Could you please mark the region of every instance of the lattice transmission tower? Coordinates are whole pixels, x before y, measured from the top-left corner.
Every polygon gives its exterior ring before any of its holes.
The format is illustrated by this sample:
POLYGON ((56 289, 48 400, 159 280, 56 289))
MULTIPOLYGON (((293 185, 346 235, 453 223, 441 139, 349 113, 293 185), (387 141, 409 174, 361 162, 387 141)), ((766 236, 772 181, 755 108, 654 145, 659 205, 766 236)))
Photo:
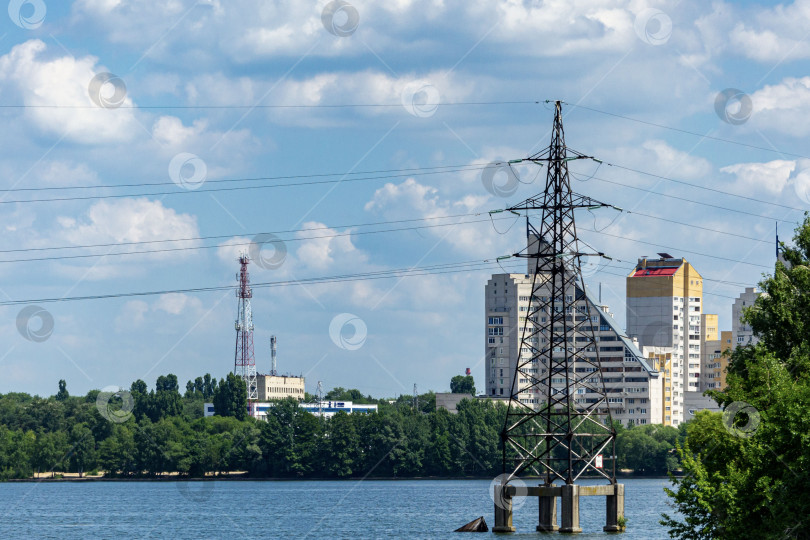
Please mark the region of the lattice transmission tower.
POLYGON ((249 412, 251 416, 255 416, 254 406, 258 396, 257 375, 254 352, 253 333, 254 329, 251 305, 252 292, 248 270, 249 259, 248 255, 243 253, 239 258, 240 266, 240 272, 236 275, 239 285, 236 294, 238 301, 238 314, 235 322, 236 338, 234 372, 246 383, 249 412))
POLYGON ((528 248, 515 256, 529 258, 529 271, 533 270, 531 294, 523 328, 503 431, 503 470, 508 476, 505 483, 522 474, 543 477, 547 486, 556 480, 573 485, 579 478, 594 477, 606 479, 615 484, 615 435, 602 373, 595 333, 599 328, 601 317, 587 299, 579 259, 588 256, 605 256, 601 253, 582 253, 579 248, 574 213, 577 208, 592 209, 611 206, 571 191, 568 167, 570 161, 590 157, 566 148, 560 102, 556 102, 553 130, 548 148, 523 160, 547 167, 545 192, 507 209, 512 212, 526 215, 528 248))

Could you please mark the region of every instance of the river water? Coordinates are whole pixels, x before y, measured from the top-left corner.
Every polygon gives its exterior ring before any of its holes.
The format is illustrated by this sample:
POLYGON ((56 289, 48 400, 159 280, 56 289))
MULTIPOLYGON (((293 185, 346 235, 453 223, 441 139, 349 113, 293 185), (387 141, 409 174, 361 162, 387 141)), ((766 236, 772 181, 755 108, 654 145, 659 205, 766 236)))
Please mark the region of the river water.
MULTIPOLYGON (((450 531, 483 514, 491 529, 493 523, 493 505, 490 495, 490 482, 474 480, 417 480, 389 481, 368 480, 364 481, 252 481, 156 482, 124 481, 118 482, 0 483, 0 538, 350 538, 459 538, 450 531)), ((582 534, 576 538, 667 539, 666 529, 658 524, 661 512, 671 512, 663 489, 669 482, 661 479, 625 479, 627 532, 620 535, 608 535, 600 530, 604 524, 604 497, 580 497, 582 534)), ((537 522, 537 498, 516 499, 514 521, 517 532, 510 537, 549 539, 560 535, 533 532, 537 522)), ((492 532, 472 537, 493 537, 492 532)))

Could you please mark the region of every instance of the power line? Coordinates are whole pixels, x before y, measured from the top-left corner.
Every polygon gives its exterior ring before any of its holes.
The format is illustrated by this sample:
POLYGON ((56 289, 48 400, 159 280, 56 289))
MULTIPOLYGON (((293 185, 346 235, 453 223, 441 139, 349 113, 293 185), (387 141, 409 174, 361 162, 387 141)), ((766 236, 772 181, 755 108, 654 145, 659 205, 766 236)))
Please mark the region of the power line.
MULTIPOLYGON (((73 246, 56 246, 33 248, 20 248, 0 250, 0 253, 36 252, 75 249, 85 249, 132 246, 224 239, 245 236, 256 236, 262 234, 285 234, 332 229, 362 227, 460 218, 480 216, 480 212, 443 216, 374 222, 374 223, 340 225, 320 227, 313 227, 271 232, 205 236, 130 242, 109 243, 73 246)), ((0 260, 0 264, 36 261, 74 259, 159 253, 199 250, 233 246, 245 246, 254 243, 250 241, 224 245, 189 246, 121 252, 50 256, 0 260)), ((278 238, 284 242, 291 242, 356 235, 377 234, 451 226, 475 224, 493 220, 515 219, 509 216, 505 217, 461 221, 449 223, 394 228, 370 231, 358 231, 292 238, 278 238)), ((727 235, 761 243, 769 243, 769 241, 734 233, 728 232, 634 211, 625 211, 626 213, 715 233, 727 235)), ((627 237, 622 237, 628 240, 644 242, 627 237)), ((583 229, 595 232, 601 232, 594 229, 583 229)))
MULTIPOLYGON (((266 288, 339 283, 355 281, 400 278, 429 275, 451 274, 500 268, 502 270, 526 270, 524 261, 504 262, 485 259, 406 268, 383 270, 370 272, 256 283, 250 284, 254 288, 266 288)), ((222 291, 234 289, 234 285, 135 292, 102 294, 82 296, 27 299, 0 301, 0 306, 7 306, 109 299, 131 297, 154 296, 169 294, 186 294, 222 291)), ((704 280, 738 286, 746 285, 703 277, 704 280)), ((601 267, 597 272, 620 277, 627 275, 604 271, 601 267)), ((734 299, 733 297, 711 293, 703 293, 734 299)), ((614 266, 608 264, 604 268, 614 266)))
MULTIPOLYGON (((612 260, 617 262, 628 263, 632 265, 627 267, 618 265, 612 265, 608 264, 599 266, 596 273, 601 273, 603 268, 613 268, 627 271, 628 272, 637 268, 637 264, 632 261, 613 257, 612 260)), ((700 276, 703 281, 711 282, 734 287, 748 287, 752 284, 747 283, 716 279, 700 276)), ((623 273, 622 277, 627 277, 627 275, 623 273)), ((620 275, 618 274, 610 274, 613 275, 620 275)))
POLYGON ((264 231, 257 233, 244 233, 168 239, 108 243, 66 246, 58 246, 31 248, 19 248, 4 250, 0 250, 0 253, 28 252, 73 249, 82 249, 139 245, 163 243, 186 242, 208 240, 224 239, 242 236, 249 236, 254 237, 260 234, 289 234, 312 231, 323 230, 324 228, 333 229, 362 227, 428 221, 476 216, 482 215, 482 213, 463 213, 443 216, 394 220, 355 224, 332 225, 321 227, 310 227, 277 231, 264 231))
MULTIPOLYGON (((162 195, 162 196, 219 192, 264 189, 272 189, 284 187, 297 187, 328 184, 334 184, 416 176, 421 176, 478 170, 483 170, 490 165, 485 166, 473 166, 462 169, 436 171, 395 175, 375 176, 360 178, 343 178, 335 180, 323 180, 306 182, 250 186, 241 186, 220 188, 188 190, 184 189, 170 191, 128 194, 118 194, 83 196, 59 197, 43 199, 0 200, 0 204, 74 201, 153 196, 162 195)), ((105 186, 97 186, 101 189, 105 186)))
MULTIPOLYGON (((251 283, 252 288, 264 288, 318 284, 325 284, 364 280, 387 279, 401 277, 456 273, 502 267, 499 263, 486 259, 481 260, 416 267, 361 273, 258 283, 251 283)), ((0 301, 0 306, 65 302, 146 296, 224 291, 235 289, 234 285, 203 287, 154 291, 115 293, 69 297, 61 297, 0 301)), ((517 267, 524 266, 518 263, 517 267)))
MULTIPOLYGON (((706 292, 704 290, 703 295, 708 295, 720 297, 730 299, 734 299, 734 300, 738 297, 729 296, 716 293, 706 292)), ((603 273, 616 276, 623 277, 627 277, 623 275, 610 272, 603 272, 603 273)), ((715 280, 711 280, 704 278, 703 277, 704 281, 713 281, 715 280)))
POLYGON ((619 239, 626 240, 655 247, 697 255, 725 261, 754 266, 765 268, 771 268, 771 266, 723 257, 716 254, 711 254, 703 253, 681 248, 650 242, 604 232, 593 229, 588 229, 583 227, 582 229, 586 231, 619 239))
POLYGON ((617 168, 660 179, 684 185, 691 187, 742 199, 754 202, 802 212, 808 210, 770 201, 765 201, 761 199, 742 195, 722 190, 688 182, 636 169, 607 162, 603 162, 605 165, 617 168))
MULTIPOLYGON (((363 171, 356 171, 325 173, 319 173, 258 177, 254 177, 223 179, 208 179, 203 183, 224 183, 313 178, 332 177, 339 176, 343 177, 351 176, 391 173, 406 173, 406 174, 375 177, 373 178, 394 178, 404 176, 413 176, 422 171, 430 171, 434 174, 445 172, 463 172, 467 170, 477 170, 489 167, 490 165, 481 166, 468 164, 452 165, 429 167, 420 167, 363 171)), ((92 189, 111 189, 137 187, 172 186, 177 184, 171 180, 167 182, 148 182, 125 184, 101 185, 66 186, 56 186, 0 189, 0 193, 34 192, 92 189)))
POLYGON ((708 135, 661 124, 656 123, 593 108, 578 104, 562 102, 569 106, 580 108, 601 114, 631 121, 646 125, 669 130, 702 138, 749 148, 787 156, 810 159, 810 156, 794 153, 782 151, 777 149, 764 147, 741 142, 708 135))
MULTIPOLYGON (((373 223, 312 227, 282 231, 180 238, 131 242, 110 243, 74 246, 57 246, 34 248, 18 248, 0 251, 0 253, 36 252, 75 249, 88 249, 110 247, 139 246, 140 245, 191 242, 249 236, 254 237, 263 234, 285 234, 334 229, 372 226, 440 220, 479 216, 482 213, 467 213, 427 218, 418 218, 377 222, 373 223)), ((98 253, 74 255, 61 255, 0 260, 0 264, 53 260, 62 260, 147 254, 201 250, 225 247, 253 245, 254 241, 230 243, 224 246, 220 244, 199 246, 189 246, 121 252, 98 253)), ((393 228, 368 231, 351 231, 340 233, 278 239, 284 242, 293 242, 317 239, 390 233, 414 230, 468 225, 497 220, 514 220, 512 216, 490 217, 485 219, 470 220, 419 226, 393 228)), ((626 213, 716 233, 723 234, 761 243, 769 243, 769 241, 700 226, 652 215, 631 211, 625 211, 626 213)), ((583 229, 598 232, 594 229, 583 229)), ((625 237, 628 240, 637 240, 625 237)))
MULTIPOLYGON (((104 257, 123 256, 197 250, 214 249, 225 247, 246 246, 252 245, 255 241, 248 241, 222 245, 189 246, 124 252, 51 256, 0 260, 0 264, 54 260, 63 260, 104 257)), ((327 238, 333 238, 346 236, 376 234, 445 227, 491 222, 492 218, 463 221, 459 222, 396 228, 368 231, 352 231, 348 232, 304 237, 278 239, 285 243, 327 238)), ((510 217, 494 218, 498 220, 515 218, 510 217)), ((312 228, 310 230, 324 230, 312 228)), ((171 242, 178 242, 181 240, 174 240, 171 242)), ((52 248, 56 250, 65 248, 52 248)))
MULTIPOLYGON (((173 110, 187 109, 247 110, 258 109, 331 109, 354 108, 396 108, 403 107, 403 103, 351 103, 349 104, 278 104, 228 105, 122 105, 114 108, 118 109, 173 110)), ((449 106, 489 106, 512 105, 534 105, 542 103, 536 100, 506 101, 480 101, 436 103, 425 103, 420 105, 426 107, 449 106)), ((6 104, 0 105, 0 109, 96 109, 108 111, 111 109, 103 109, 94 104, 80 105, 52 104, 6 104)))
POLYGON ((652 219, 680 225, 688 227, 731 236, 751 241, 762 243, 772 243, 772 240, 765 240, 729 232, 687 223, 661 217, 638 212, 625 210, 626 213, 633 215, 637 215, 652 219))
MULTIPOLYGON (((660 196, 709 207, 713 208, 742 214, 764 219, 789 223, 795 223, 795 220, 790 220, 758 214, 737 209, 722 206, 663 193, 618 182, 594 176, 590 176, 588 181, 595 180, 648 193, 660 196)), ((571 173, 573 176, 577 177, 577 174, 571 173)))

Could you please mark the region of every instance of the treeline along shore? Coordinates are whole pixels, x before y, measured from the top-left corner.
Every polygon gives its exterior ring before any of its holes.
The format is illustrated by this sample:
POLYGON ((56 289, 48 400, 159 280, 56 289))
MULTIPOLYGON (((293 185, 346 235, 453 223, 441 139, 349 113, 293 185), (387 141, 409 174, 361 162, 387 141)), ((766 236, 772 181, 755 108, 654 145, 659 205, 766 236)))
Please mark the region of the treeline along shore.
MULTIPOLYGON (((180 393, 176 375, 159 376, 154 389, 148 390, 145 381, 135 381, 128 391, 111 393, 94 390, 82 397, 70 396, 62 380, 57 395, 45 398, 19 393, 0 395, 0 480, 43 478, 65 472, 77 478, 101 475, 106 479, 227 477, 239 471, 239 477, 291 479, 462 477, 492 478, 502 472, 500 436, 506 409, 502 404, 472 399, 460 402, 457 415, 436 407, 433 392, 420 395, 416 408, 411 395, 392 400, 363 396, 359 391, 337 388, 325 395, 324 399, 378 404, 378 412, 346 414, 342 412, 324 419, 303 410, 293 398, 280 401, 268 412, 266 422, 247 417, 243 383, 233 375, 219 381, 206 375, 188 383, 184 394, 180 393), (218 415, 203 418, 203 403, 214 402, 218 415)), ((663 475, 680 467, 675 448, 685 437, 686 429, 651 425, 629 428, 618 427, 617 450, 619 467, 643 475, 663 475)))

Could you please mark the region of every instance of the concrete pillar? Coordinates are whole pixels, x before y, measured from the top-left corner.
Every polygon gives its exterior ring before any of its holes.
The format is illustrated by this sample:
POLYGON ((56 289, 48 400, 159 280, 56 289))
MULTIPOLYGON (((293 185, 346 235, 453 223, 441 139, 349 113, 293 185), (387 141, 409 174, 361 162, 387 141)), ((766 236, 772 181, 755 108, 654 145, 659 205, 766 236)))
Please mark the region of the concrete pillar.
POLYGON ((512 498, 506 493, 504 493, 504 489, 510 486, 494 485, 495 517, 495 521, 492 530, 495 533, 510 533, 515 531, 512 521, 513 516, 512 511, 512 498))
POLYGON ((624 484, 614 484, 614 495, 610 495, 606 497, 606 526, 602 529, 607 532, 619 532, 623 531, 618 522, 620 517, 624 517, 624 484))
MULTIPOLYGON (((539 496, 539 521, 536 530, 539 532, 554 532, 559 529, 557 517, 557 497, 551 496, 539 496)), ((547 488, 552 486, 543 486, 547 488)))
POLYGON ((565 533, 578 533, 582 532, 579 520, 579 486, 574 484, 566 484, 561 486, 562 493, 561 514, 561 526, 558 532, 565 533))

